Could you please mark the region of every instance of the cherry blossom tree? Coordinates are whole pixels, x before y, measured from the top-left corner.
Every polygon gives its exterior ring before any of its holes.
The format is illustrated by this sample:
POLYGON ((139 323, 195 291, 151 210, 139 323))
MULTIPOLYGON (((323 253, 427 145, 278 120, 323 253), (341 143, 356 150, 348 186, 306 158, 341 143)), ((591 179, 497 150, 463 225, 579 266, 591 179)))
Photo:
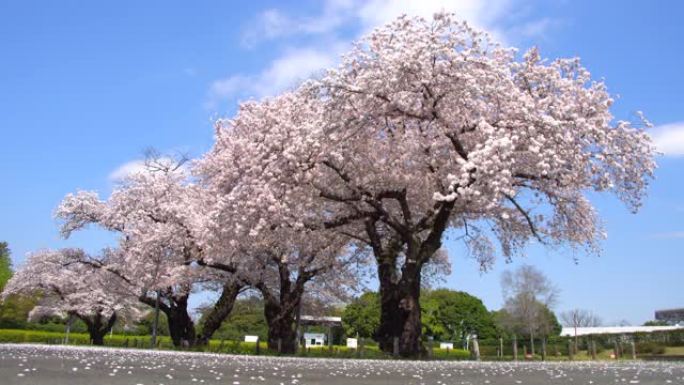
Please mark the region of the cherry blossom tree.
MULTIPOLYGON (((276 207, 266 204, 244 205, 240 195, 252 189, 249 178, 242 178, 242 173, 236 173, 229 183, 219 175, 210 173, 215 161, 210 155, 198 163, 197 172, 217 199, 210 217, 205 253, 197 261, 199 265, 237 275, 241 280, 260 293, 264 300, 264 315, 268 325, 268 345, 270 349, 285 353, 295 353, 297 339, 296 320, 304 295, 338 299, 344 297, 352 287, 356 286, 363 275, 359 273, 366 260, 364 251, 349 243, 348 238, 324 229, 311 229, 301 225, 287 226, 277 220, 276 207)), ((230 160, 218 167, 230 167, 235 166, 230 160)))
MULTIPOLYGON (((458 232, 484 270, 490 267, 498 254, 510 259, 532 241, 551 246, 565 245, 574 252, 599 252, 604 232, 586 193, 592 191, 613 193, 635 212, 639 208, 655 166, 654 147, 645 132, 624 121, 615 122, 610 110, 613 101, 603 82, 593 81, 578 59, 543 60, 535 47, 519 57, 516 50, 500 47, 483 34, 448 14, 438 14, 431 20, 403 17, 375 30, 355 45, 338 68, 330 70, 321 80, 307 82, 297 89, 267 100, 243 103, 234 119, 218 121, 215 146, 206 158, 204 173, 212 177, 217 185, 233 190, 232 197, 246 214, 268 207, 271 225, 296 228, 329 229, 366 245, 375 255, 381 300, 380 347, 389 352, 397 339, 401 356, 415 356, 421 352, 419 295, 423 268, 439 251, 448 228, 458 232)), ((257 232, 264 223, 252 222, 257 232)))
POLYGON ((347 249, 337 240, 321 238, 315 234, 306 233, 299 235, 305 237, 288 250, 288 245, 280 243, 271 248, 258 250, 252 256, 254 273, 250 279, 251 285, 260 292, 264 300, 264 313, 268 328, 268 347, 283 353, 295 353, 297 340, 297 318, 305 294, 314 297, 324 297, 329 300, 339 299, 344 297, 349 287, 354 286, 358 277, 354 274, 358 263, 362 263, 363 255, 347 249))
POLYGON ((75 262, 89 258, 85 252, 79 249, 62 249, 60 250, 42 250, 31 254, 23 265, 8 283, 3 293, 3 298, 13 294, 40 294, 39 304, 29 314, 30 318, 37 319, 47 316, 58 316, 64 318, 71 316, 79 318, 86 324, 93 345, 103 345, 105 335, 110 331, 117 319, 132 320, 139 318, 142 313, 134 298, 124 289, 126 284, 113 275, 80 263, 75 262))
POLYGON ((139 291, 139 300, 152 307, 158 306, 167 318, 172 339, 175 346, 183 346, 207 343, 213 333, 229 313, 244 283, 228 272, 209 270, 193 264, 202 252, 203 216, 210 205, 208 196, 197 186, 189 183, 181 162, 173 161, 168 158, 156 158, 149 160, 145 171, 128 176, 106 201, 100 200, 96 193, 83 191, 68 195, 57 209, 56 216, 63 220, 62 233, 66 238, 74 231, 92 224, 121 234, 119 252, 105 261, 93 264, 121 277, 139 291), (189 313, 188 301, 193 289, 200 285, 220 286, 221 294, 202 328, 202 334, 197 337, 194 323, 189 313))

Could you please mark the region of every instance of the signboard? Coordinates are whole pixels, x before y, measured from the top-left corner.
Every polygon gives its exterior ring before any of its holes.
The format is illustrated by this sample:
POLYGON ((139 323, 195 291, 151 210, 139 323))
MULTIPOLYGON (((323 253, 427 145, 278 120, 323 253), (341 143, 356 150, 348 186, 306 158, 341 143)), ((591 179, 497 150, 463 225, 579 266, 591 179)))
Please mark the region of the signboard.
POLYGON ((346 343, 348 348, 351 348, 356 349, 358 346, 358 340, 355 338, 347 338, 346 343))
POLYGON ((258 342, 259 338, 258 336, 248 335, 246 335, 244 341, 245 342, 254 342, 254 343, 258 342))
POLYGON ((453 350, 453 343, 449 342, 441 342, 440 345, 440 349, 446 349, 453 350))

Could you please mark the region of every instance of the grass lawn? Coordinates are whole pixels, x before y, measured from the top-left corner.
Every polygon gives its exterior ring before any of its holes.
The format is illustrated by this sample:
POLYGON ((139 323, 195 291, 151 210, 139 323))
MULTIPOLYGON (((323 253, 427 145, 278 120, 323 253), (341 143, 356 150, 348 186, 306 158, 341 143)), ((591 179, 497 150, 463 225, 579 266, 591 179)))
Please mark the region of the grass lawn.
POLYGON ((677 347, 666 347, 665 355, 684 355, 684 346, 679 346, 677 347))

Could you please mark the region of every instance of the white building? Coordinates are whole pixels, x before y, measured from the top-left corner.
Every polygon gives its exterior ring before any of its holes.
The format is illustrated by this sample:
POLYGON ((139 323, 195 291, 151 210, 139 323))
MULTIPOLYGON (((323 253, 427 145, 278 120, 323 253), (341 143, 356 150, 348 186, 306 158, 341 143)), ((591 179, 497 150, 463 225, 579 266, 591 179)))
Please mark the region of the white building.
POLYGON ((305 347, 311 347, 324 346, 325 344, 325 334, 323 333, 304 333, 305 347))
MULTIPOLYGON (((678 330, 684 330, 684 326, 609 326, 607 327, 580 327, 576 328, 577 336, 610 334, 621 335, 640 333, 662 332, 678 330)), ((573 337, 575 336, 575 327, 563 327, 560 336, 573 337)))

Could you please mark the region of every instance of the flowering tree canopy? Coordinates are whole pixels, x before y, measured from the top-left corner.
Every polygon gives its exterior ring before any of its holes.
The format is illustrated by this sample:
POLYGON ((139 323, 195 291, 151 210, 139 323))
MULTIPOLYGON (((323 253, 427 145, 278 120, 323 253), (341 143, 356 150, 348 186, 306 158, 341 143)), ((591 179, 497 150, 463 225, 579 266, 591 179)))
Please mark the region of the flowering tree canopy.
POLYGON ((156 296, 160 297, 159 307, 167 316, 173 341, 177 346, 196 343, 194 324, 188 312, 188 299, 195 284, 218 284, 224 289, 218 301, 223 305, 215 309, 216 314, 208 318, 199 342, 206 342, 228 313, 243 284, 228 272, 209 270, 192 264, 203 251, 202 232, 209 197, 201 189, 187 181, 187 176, 179 166, 152 160, 146 171, 131 175, 124 180, 107 201, 100 200, 96 193, 83 191, 66 197, 56 211, 57 217, 63 219, 62 234, 67 237, 74 231, 91 224, 121 233, 119 252, 100 266, 111 273, 121 276, 138 290, 140 301, 151 306, 157 306, 156 296))
MULTIPOLYGON (((301 222, 294 225, 282 221, 277 212, 279 208, 269 202, 263 201, 252 202, 244 199, 254 187, 255 178, 245 175, 242 169, 247 154, 240 154, 239 141, 243 139, 237 134, 227 144, 234 153, 223 153, 224 158, 218 159, 210 154, 197 163, 196 171, 206 189, 213 192, 216 202, 207 222, 207 244, 209 248, 199 263, 204 266, 235 271, 242 279, 263 296, 265 304, 265 317, 269 328, 268 333, 269 347, 284 353, 294 353, 296 341, 296 318, 306 291, 310 296, 338 300, 344 296, 361 281, 361 271, 367 259, 364 249, 350 243, 348 237, 324 228, 307 227, 301 222), (231 170, 240 170, 231 174, 226 170, 231 170), (220 168, 220 173, 215 172, 214 167, 220 168)), ((303 214, 297 207, 292 209, 303 214)))
POLYGON ((91 258, 80 249, 63 249, 59 250, 42 250, 29 255, 25 263, 9 281, 3 293, 4 297, 14 294, 40 294, 39 304, 29 314, 30 318, 37 319, 47 316, 74 316, 84 321, 87 327, 94 344, 103 344, 102 338, 112 327, 117 318, 134 320, 140 317, 141 312, 136 304, 135 297, 131 297, 125 288, 125 283, 116 276, 77 262, 91 258))
MULTIPOLYGON (((381 347, 389 351, 398 337, 401 355, 416 355, 420 349, 420 310, 418 300, 422 268, 439 251, 446 228, 460 229, 470 251, 486 270, 499 253, 509 259, 532 240, 551 245, 564 245, 596 253, 604 231, 586 195, 587 191, 612 192, 632 210, 638 210, 654 168, 654 147, 646 133, 627 122, 615 122, 610 110, 613 101, 602 82, 592 81, 589 72, 575 59, 543 60, 536 48, 519 57, 514 49, 501 48, 485 35, 447 14, 437 14, 433 20, 402 17, 364 37, 343 59, 342 64, 319 80, 307 82, 295 90, 264 101, 243 103, 234 119, 218 122, 216 144, 203 163, 203 173, 212 177, 216 184, 231 191, 232 203, 240 205, 245 219, 267 207, 271 224, 292 228, 330 229, 368 246, 375 253, 382 300, 381 347)), ((255 235, 267 227, 266 220, 242 222, 255 235)))

